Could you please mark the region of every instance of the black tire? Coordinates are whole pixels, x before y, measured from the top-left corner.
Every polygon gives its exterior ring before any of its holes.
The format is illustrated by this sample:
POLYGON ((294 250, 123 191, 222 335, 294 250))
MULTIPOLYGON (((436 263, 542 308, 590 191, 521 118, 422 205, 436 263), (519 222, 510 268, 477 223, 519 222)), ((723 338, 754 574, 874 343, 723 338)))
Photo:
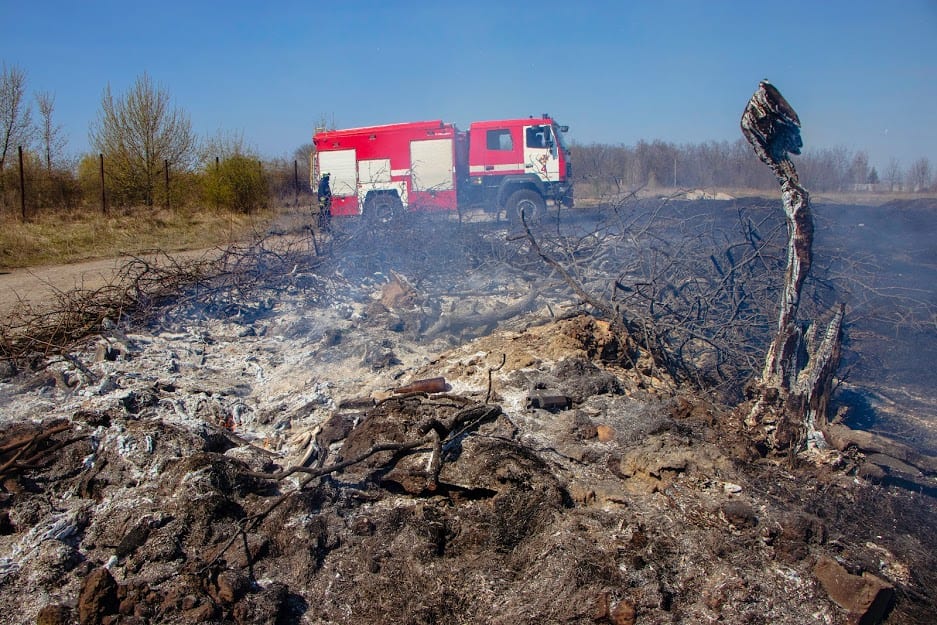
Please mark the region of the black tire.
POLYGON ((520 223, 522 213, 525 220, 529 223, 535 223, 540 221, 545 213, 546 209, 546 205, 545 201, 541 195, 535 191, 530 189, 519 189, 511 194, 506 201, 505 206, 509 220, 520 223))
POLYGON ((364 213, 366 218, 373 223, 378 224, 385 224, 393 220, 402 209, 402 205, 399 199, 396 195, 382 193, 373 195, 366 203, 364 209, 364 213))

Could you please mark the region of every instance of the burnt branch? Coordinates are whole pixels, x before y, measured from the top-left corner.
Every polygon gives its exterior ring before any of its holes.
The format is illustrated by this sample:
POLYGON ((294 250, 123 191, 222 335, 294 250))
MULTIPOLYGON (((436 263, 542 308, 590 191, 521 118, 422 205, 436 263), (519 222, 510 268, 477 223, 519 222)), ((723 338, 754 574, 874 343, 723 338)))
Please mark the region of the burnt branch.
POLYGON ((302 491, 311 483, 318 478, 362 463, 378 453, 394 452, 393 456, 384 464, 383 468, 390 468, 400 456, 430 446, 431 456, 426 486, 431 491, 436 489, 436 482, 443 463, 447 445, 483 422, 503 414, 500 406, 491 404, 473 404, 463 407, 447 419, 428 419, 418 427, 419 439, 402 442, 388 442, 375 444, 365 451, 351 458, 323 467, 312 468, 296 464, 276 473, 241 470, 242 476, 274 481, 281 481, 294 474, 304 474, 295 489, 278 496, 259 512, 247 517, 240 522, 237 530, 215 554, 211 561, 202 568, 206 570, 215 564, 238 539, 256 527, 275 509, 295 494, 302 491))
POLYGON ((799 184, 796 169, 787 154, 798 154, 802 145, 799 132, 800 122, 792 107, 770 83, 762 81, 745 108, 740 124, 742 132, 758 156, 775 173, 781 188, 782 203, 788 228, 787 264, 780 299, 776 330, 767 351, 761 379, 752 389, 755 400, 746 419, 747 424, 777 452, 796 451, 815 440, 816 430, 826 424, 834 376, 839 364, 845 307, 839 305, 821 340, 817 341, 817 326, 812 323, 800 323, 797 319, 803 286, 813 263, 814 227, 808 192, 799 184))
MULTIPOLYGON (((53 355, 71 359, 67 352, 90 338, 109 335, 119 322, 139 326, 160 314, 168 302, 182 305, 200 302, 206 306, 217 305, 218 296, 236 294, 242 302, 248 292, 275 279, 288 279, 292 268, 313 266, 322 260, 311 256, 296 244, 280 241, 270 237, 245 245, 234 245, 200 259, 182 260, 160 250, 130 257, 106 285, 93 289, 53 290, 53 301, 47 305, 34 306, 24 301, 0 322, 0 359, 9 361, 19 368, 42 368, 53 355)), ((93 377, 88 370, 73 362, 86 376, 93 377)))
POLYGON ((425 439, 401 443, 379 443, 354 458, 325 467, 311 468, 296 465, 276 473, 269 473, 249 471, 242 471, 243 476, 279 481, 296 473, 304 473, 305 475, 294 490, 282 494, 277 497, 259 512, 244 518, 238 525, 237 529, 215 554, 213 558, 203 567, 203 571, 210 569, 215 563, 219 561, 232 545, 240 538, 258 526, 269 514, 295 494, 302 491, 311 483, 320 477, 363 462, 375 454, 387 451, 402 452, 411 450, 425 444, 425 439))
POLYGON ((289 467, 282 471, 274 473, 247 471, 242 472, 245 476, 278 481, 282 480, 296 473, 306 474, 306 478, 302 481, 299 490, 313 479, 359 464, 374 455, 385 451, 402 452, 411 450, 425 444, 425 438, 413 441, 401 443, 382 443, 376 444, 366 451, 353 458, 324 467, 313 468, 296 465, 289 467))
POLYGON ((65 447, 87 437, 83 436, 69 437, 63 440, 57 440, 52 438, 57 434, 70 430, 73 426, 69 423, 60 423, 48 427, 32 435, 12 435, 0 443, 0 481, 24 471, 41 469, 47 461, 54 460, 54 454, 65 447))
POLYGON ((506 354, 502 353, 500 363, 497 367, 489 368, 487 373, 488 381, 485 403, 486 405, 491 400, 493 392, 493 373, 502 369, 506 363, 506 354))
POLYGON ((601 312, 615 323, 621 325, 624 320, 619 320, 613 308, 606 302, 592 296, 582 285, 562 264, 543 251, 537 240, 534 236, 526 219, 522 214, 522 222, 527 238, 531 246, 538 256, 560 275, 569 288, 574 292, 581 301, 601 312))

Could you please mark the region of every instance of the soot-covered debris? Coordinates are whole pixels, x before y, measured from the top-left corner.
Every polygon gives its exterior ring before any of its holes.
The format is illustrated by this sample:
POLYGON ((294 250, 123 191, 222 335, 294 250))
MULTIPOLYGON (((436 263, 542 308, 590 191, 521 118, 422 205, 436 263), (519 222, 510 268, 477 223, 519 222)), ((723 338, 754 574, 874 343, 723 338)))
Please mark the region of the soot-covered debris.
POLYGON ((525 276, 501 274, 497 291, 480 288, 492 273, 444 272, 454 288, 449 299, 427 298, 434 277, 406 271, 351 278, 351 267, 335 277, 299 276, 254 313, 178 308, 148 329, 128 328, 112 358, 90 343, 69 358, 3 384, 0 446, 0 609, 10 623, 639 623, 845 623, 854 622, 929 623, 937 610, 930 589, 937 585, 933 493, 878 484, 859 475, 867 457, 851 446, 772 460, 745 436, 738 412, 678 386, 651 359, 611 332, 607 323, 583 313, 552 319, 540 297, 524 303, 523 313, 506 321, 488 313, 524 301, 531 289, 525 276), (465 320, 473 308, 498 330, 438 325, 445 312, 465 320), (393 393, 410 381, 443 378, 442 392, 393 393))

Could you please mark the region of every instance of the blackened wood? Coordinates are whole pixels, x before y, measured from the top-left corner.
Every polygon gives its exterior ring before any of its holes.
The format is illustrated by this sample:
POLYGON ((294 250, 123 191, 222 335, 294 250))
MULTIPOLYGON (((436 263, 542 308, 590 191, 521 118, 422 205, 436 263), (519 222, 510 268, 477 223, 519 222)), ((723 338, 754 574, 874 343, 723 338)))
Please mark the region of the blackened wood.
POLYGON ((799 118, 793 108, 774 86, 763 80, 745 108, 740 124, 742 132, 758 156, 774 173, 778 179, 789 232, 788 259, 775 334, 768 348, 760 381, 756 386, 756 399, 747 418, 748 426, 761 429, 770 446, 778 451, 791 450, 812 442, 823 443, 818 431, 826 422, 833 379, 839 362, 844 307, 839 305, 820 342, 816 338, 816 326, 808 322, 798 322, 797 317, 803 283, 811 269, 814 228, 808 192, 799 184, 798 175, 789 154, 799 154, 802 146, 799 118))

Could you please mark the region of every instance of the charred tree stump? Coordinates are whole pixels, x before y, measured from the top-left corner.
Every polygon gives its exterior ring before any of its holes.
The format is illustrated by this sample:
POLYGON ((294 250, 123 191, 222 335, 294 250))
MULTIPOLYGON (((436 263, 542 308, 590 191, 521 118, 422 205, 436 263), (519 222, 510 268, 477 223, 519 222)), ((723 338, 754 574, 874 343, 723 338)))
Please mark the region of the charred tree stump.
POLYGON ((745 108, 740 124, 742 132, 758 156, 774 173, 779 181, 789 234, 787 267, 780 302, 776 332, 768 348, 762 376, 749 387, 753 402, 745 423, 774 452, 797 451, 806 444, 823 443, 818 432, 828 421, 828 407, 834 376, 839 364, 844 307, 840 304, 820 339, 815 323, 797 321, 802 286, 811 268, 814 228, 808 193, 799 183, 797 172, 788 155, 801 153, 800 121, 796 113, 776 88, 767 81, 762 81, 745 108))

